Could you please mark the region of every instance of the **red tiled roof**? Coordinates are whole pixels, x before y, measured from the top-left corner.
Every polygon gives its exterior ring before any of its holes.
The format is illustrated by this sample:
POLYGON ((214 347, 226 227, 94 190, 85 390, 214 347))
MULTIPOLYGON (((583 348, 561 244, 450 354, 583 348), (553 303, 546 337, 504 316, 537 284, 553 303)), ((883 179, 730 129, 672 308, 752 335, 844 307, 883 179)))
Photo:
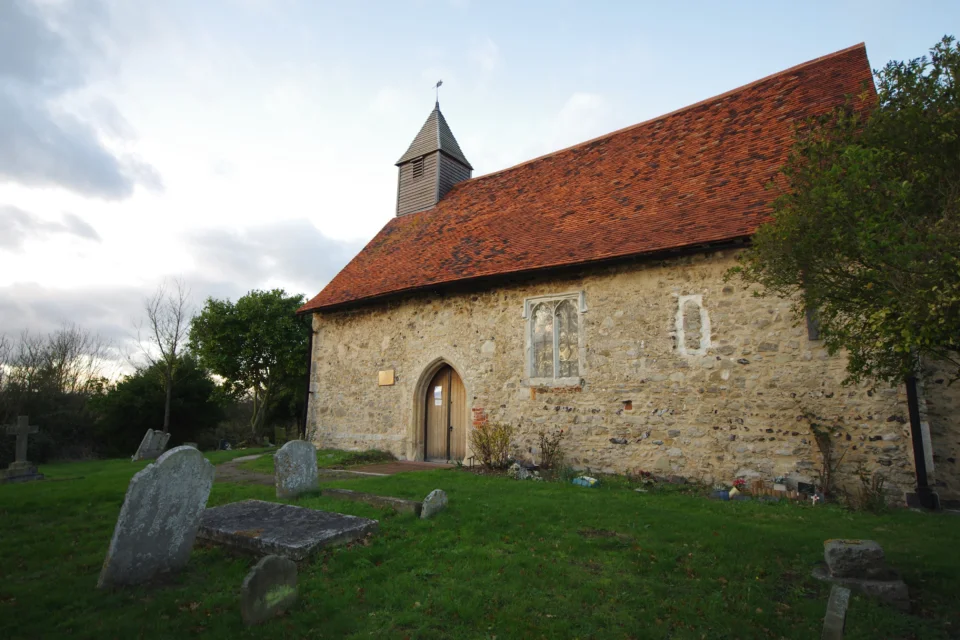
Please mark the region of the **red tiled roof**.
POLYGON ((847 97, 875 87, 863 43, 806 63, 666 115, 524 163, 508 169, 459 183, 432 209, 391 219, 370 243, 300 312, 328 309, 375 298, 461 281, 652 253, 749 236, 768 218, 773 194, 764 187, 782 164, 793 140, 793 124, 843 104, 847 97))

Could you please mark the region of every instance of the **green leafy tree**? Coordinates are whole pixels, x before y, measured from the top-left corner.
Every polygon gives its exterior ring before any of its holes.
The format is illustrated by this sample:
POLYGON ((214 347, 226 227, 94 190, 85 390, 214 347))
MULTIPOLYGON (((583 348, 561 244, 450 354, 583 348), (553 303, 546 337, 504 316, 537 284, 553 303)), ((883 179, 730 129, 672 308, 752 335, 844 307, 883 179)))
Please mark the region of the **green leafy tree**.
POLYGON ((866 90, 842 108, 798 129, 796 144, 772 186, 781 191, 773 204, 773 221, 761 227, 733 272, 762 287, 761 293, 794 298, 796 315, 815 309, 820 325, 820 336, 831 353, 847 349, 849 381, 871 378, 896 383, 915 374, 923 357, 945 360, 960 374, 956 352, 960 349, 960 95, 956 81, 960 68, 960 48, 952 37, 946 37, 931 50, 932 55, 904 62, 894 61, 875 73, 877 92, 866 90))
POLYGON ((269 410, 278 398, 287 396, 303 382, 306 370, 308 323, 296 315, 296 311, 304 302, 303 295, 288 295, 281 289, 268 291, 253 290, 233 303, 228 300, 208 298, 203 309, 191 322, 190 348, 211 371, 222 378, 235 395, 250 394, 253 402, 251 429, 254 434, 261 433, 269 410))
MULTIPOLYGON (((97 417, 98 438, 108 455, 128 455, 135 450, 146 429, 155 428, 168 400, 166 382, 167 362, 159 361, 137 371, 119 382, 104 394, 93 399, 90 404, 97 417)), ((169 400, 170 415, 172 419, 171 446, 187 441, 198 441, 202 433, 211 432, 223 418, 227 398, 196 359, 189 354, 177 356, 177 384, 169 400)))

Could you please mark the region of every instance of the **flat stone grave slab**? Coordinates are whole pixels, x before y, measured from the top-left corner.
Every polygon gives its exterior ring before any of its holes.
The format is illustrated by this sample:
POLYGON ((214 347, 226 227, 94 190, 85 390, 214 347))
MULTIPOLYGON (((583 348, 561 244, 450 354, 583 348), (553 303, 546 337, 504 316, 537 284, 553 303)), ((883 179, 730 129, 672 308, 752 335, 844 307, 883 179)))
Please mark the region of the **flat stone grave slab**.
POLYGON ((236 550, 264 555, 275 554, 297 561, 302 560, 323 548, 356 540, 378 530, 378 521, 353 516, 258 500, 246 500, 206 509, 201 519, 198 538, 216 543, 236 550))
POLYGON ((373 506, 383 508, 391 508, 398 512, 412 513, 418 517, 420 516, 423 502, 392 497, 383 496, 344 489, 325 489, 321 491, 321 495, 328 497, 367 503, 373 506))

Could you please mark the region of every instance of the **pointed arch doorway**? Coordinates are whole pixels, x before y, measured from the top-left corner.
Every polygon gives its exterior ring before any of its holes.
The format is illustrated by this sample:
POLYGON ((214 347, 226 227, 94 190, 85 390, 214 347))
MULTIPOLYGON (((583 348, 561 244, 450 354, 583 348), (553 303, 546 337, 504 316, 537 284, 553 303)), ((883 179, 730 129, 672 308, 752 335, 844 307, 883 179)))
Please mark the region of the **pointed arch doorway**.
POLYGON ((443 365, 437 372, 427 386, 425 396, 424 427, 424 461, 443 461, 463 459, 466 453, 467 417, 466 391, 462 380, 455 370, 448 365, 443 365))

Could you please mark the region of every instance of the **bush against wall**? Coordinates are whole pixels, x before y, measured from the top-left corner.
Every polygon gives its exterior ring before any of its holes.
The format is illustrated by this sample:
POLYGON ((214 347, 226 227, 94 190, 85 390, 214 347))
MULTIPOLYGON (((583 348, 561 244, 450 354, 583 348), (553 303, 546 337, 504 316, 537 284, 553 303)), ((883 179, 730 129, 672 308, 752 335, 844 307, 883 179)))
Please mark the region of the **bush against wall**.
POLYGON ((501 469, 507 467, 512 440, 516 430, 511 424, 497 423, 495 424, 487 424, 479 426, 470 432, 471 448, 480 459, 484 466, 491 469, 501 469))
POLYGON ((565 434, 563 429, 558 429, 550 434, 543 430, 539 432, 540 467, 544 469, 557 469, 561 468, 565 459, 565 453, 563 449, 562 442, 565 434))

